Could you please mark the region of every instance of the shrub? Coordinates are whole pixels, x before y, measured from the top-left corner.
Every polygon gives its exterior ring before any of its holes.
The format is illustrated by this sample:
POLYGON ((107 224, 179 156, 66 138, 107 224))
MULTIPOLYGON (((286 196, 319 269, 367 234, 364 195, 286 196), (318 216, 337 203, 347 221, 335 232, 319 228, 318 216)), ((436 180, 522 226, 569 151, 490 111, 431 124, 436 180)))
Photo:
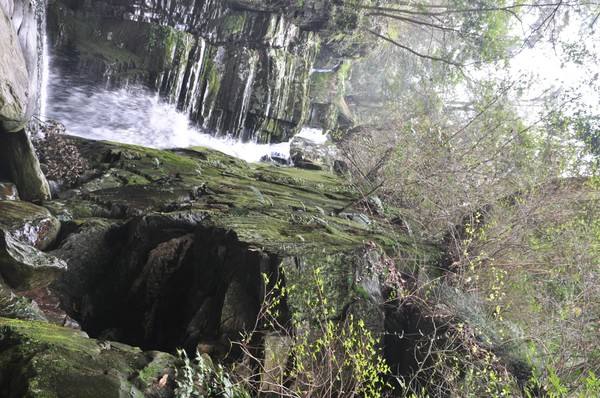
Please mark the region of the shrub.
POLYGON ((363 320, 355 318, 351 314, 341 320, 335 317, 333 308, 326 298, 324 282, 319 268, 312 270, 310 287, 284 286, 278 281, 272 291, 267 294, 260 312, 256 328, 245 336, 240 344, 247 359, 244 381, 249 389, 257 394, 274 393, 279 396, 294 397, 356 397, 375 398, 382 397, 387 384, 386 379, 390 371, 379 349, 379 339, 366 326, 363 320), (285 340, 289 342, 284 366, 279 377, 272 377, 272 369, 267 369, 262 359, 255 354, 257 347, 252 343, 264 336, 265 330, 274 331, 285 340), (280 321, 280 305, 287 295, 292 293, 298 295, 303 303, 311 311, 302 318, 294 316, 289 326, 282 325, 280 321))
POLYGON ((178 350, 178 354, 181 361, 181 365, 176 371, 176 385, 175 394, 176 398, 250 398, 250 395, 239 385, 235 384, 222 366, 213 364, 212 360, 206 355, 201 355, 197 353, 195 360, 191 361, 184 350, 178 350))

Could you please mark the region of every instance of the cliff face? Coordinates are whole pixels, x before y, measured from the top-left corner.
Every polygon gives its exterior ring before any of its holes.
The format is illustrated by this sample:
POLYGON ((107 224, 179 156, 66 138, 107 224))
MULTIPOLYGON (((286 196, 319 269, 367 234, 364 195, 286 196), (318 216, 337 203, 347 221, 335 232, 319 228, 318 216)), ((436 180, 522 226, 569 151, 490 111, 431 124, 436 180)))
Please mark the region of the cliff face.
POLYGON ((50 191, 28 136, 23 130, 35 113, 39 111, 40 105, 42 35, 43 17, 45 1, 0 0, 0 180, 7 178, 14 182, 18 187, 22 198, 26 200, 41 200, 50 198, 50 191))
MULTIPOLYGON (((173 385, 173 361, 170 356, 152 351, 145 353, 119 343, 131 344, 146 350, 204 349, 219 360, 240 361, 244 356, 233 342, 254 326, 265 295, 277 285, 290 288, 280 306, 281 325, 291 325, 292 319, 305 319, 311 311, 304 298, 315 291, 315 273, 320 273, 336 320, 352 314, 364 320, 373 333, 383 333, 391 316, 384 314, 384 283, 374 270, 380 269, 391 246, 429 253, 429 246, 416 248, 376 216, 366 217, 357 203, 357 191, 334 174, 261 164, 253 165, 205 148, 166 151, 70 138, 86 160, 88 176, 44 205, 50 211, 15 200, 3 204, 11 212, 0 212, 0 395, 10 397, 28 396, 34 386, 48 396, 81 397, 119 396, 120 388, 138 392, 138 396, 164 396, 173 385), (86 339, 73 330, 36 321, 45 320, 59 325, 76 326, 74 318, 93 339, 86 339), (87 359, 83 365, 78 356, 82 352, 87 359), (169 385, 158 385, 163 376, 169 385), (155 386, 160 394, 151 393, 155 386)), ((269 350, 269 342, 276 341, 281 331, 274 326, 261 329, 261 343, 269 350)), ((288 359, 288 351, 277 356, 284 364, 288 359)))
POLYGON ((311 71, 319 49, 319 32, 325 31, 349 10, 336 8, 332 2, 319 0, 303 2, 301 6, 292 1, 228 1, 214 0, 167 2, 138 1, 128 2, 113 0, 102 2, 52 1, 49 22, 53 46, 57 52, 72 56, 62 65, 65 70, 116 86, 137 83, 146 84, 174 103, 200 125, 212 131, 261 142, 275 142, 284 141, 298 132, 309 113, 309 95, 311 71))
POLYGON ((40 33, 45 5, 44 1, 0 0, 0 123, 5 131, 17 131, 23 128, 39 107, 39 96, 41 80, 40 56, 42 43, 40 33))

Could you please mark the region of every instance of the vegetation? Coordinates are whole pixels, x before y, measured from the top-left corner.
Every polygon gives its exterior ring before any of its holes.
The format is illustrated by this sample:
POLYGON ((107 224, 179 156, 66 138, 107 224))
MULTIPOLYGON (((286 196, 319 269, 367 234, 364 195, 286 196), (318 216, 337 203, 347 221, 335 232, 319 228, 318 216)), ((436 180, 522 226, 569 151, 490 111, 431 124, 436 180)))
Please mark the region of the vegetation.
POLYGON ((366 15, 386 27, 369 31, 381 40, 379 53, 354 63, 349 92, 359 126, 343 136, 340 143, 358 189, 367 196, 375 193, 384 201, 387 217, 401 219, 414 235, 439 244, 447 252, 438 265, 419 274, 419 279, 397 304, 401 309, 415 306, 430 320, 415 344, 416 365, 392 383, 403 396, 487 396, 598 396, 600 364, 595 342, 600 336, 597 285, 600 274, 598 244, 599 206, 597 139, 598 107, 586 104, 583 86, 595 89, 597 75, 587 75, 573 87, 546 89, 532 98, 530 94, 544 84, 527 76, 491 72, 493 68, 511 68, 511 59, 530 46, 555 45, 565 64, 573 63, 585 68, 597 68, 595 51, 591 46, 599 6, 581 2, 476 2, 391 2, 364 6, 366 15), (567 33, 569 16, 579 28, 577 45, 567 33), (525 27, 521 36, 515 26, 525 27))
MULTIPOLYGON (((117 253, 132 252, 114 259, 115 269, 93 269, 93 295, 110 304, 94 326, 111 337, 124 333, 128 344, 153 345, 152 333, 163 334, 164 313, 178 325, 165 325, 164 351, 183 344, 177 358, 158 353, 152 354, 41 322, 0 319, 0 346, 14 351, 0 366, 32 366, 32 380, 53 391, 82 367, 107 388, 129 388, 131 394, 174 394, 176 398, 209 397, 400 397, 404 398, 449 397, 600 397, 600 115, 597 34, 600 5, 592 1, 424 0, 339 0, 327 6, 329 20, 311 19, 319 2, 296 1, 291 25, 301 20, 301 34, 289 39, 300 53, 303 38, 319 35, 324 66, 302 82, 309 89, 322 126, 330 129, 348 173, 253 164, 201 147, 161 150, 63 137, 64 127, 51 121, 41 127, 42 140, 35 140, 44 172, 65 194, 47 207, 60 210, 66 228, 50 250, 60 255, 89 238, 117 253), (547 83, 515 68, 519 56, 546 48, 558 54, 566 75, 571 65, 582 74, 568 86, 547 83), (91 218, 109 218, 114 225, 85 238, 91 218), (104 286, 108 291, 132 308, 114 310, 104 286), (69 374, 39 371, 53 362, 69 374), (116 362, 116 373, 93 373, 116 362), (110 271, 126 274, 127 281, 113 280, 110 271), (189 279, 192 293, 177 290, 189 279), (141 243, 121 247, 113 241, 141 243)), ((169 53, 167 61, 182 78, 202 79, 204 100, 229 102, 230 68, 249 89, 265 84, 249 95, 268 102, 286 82, 276 69, 294 70, 283 52, 278 66, 267 54, 281 50, 262 40, 253 42, 249 65, 261 75, 246 83, 239 54, 248 50, 242 41, 249 28, 260 30, 251 13, 267 14, 286 2, 239 1, 231 13, 219 13, 219 26, 208 36, 221 44, 201 49, 213 53, 196 71, 179 60, 195 57, 194 34, 144 24, 149 33, 141 53, 169 53)), ((72 32, 92 30, 101 41, 87 41, 78 48, 84 54, 110 54, 109 60, 141 62, 141 54, 110 50, 112 38, 78 22, 69 28, 72 32)), ((18 299, 0 283, 8 316, 42 318, 32 301, 18 299)), ((265 125, 294 124, 285 117, 272 117, 269 101, 265 125)), ((72 305, 75 316, 96 310, 72 305)), ((240 116, 228 108, 218 119, 240 116)), ((281 26, 288 23, 284 15, 274 15, 281 26)), ((0 378, 0 394, 11 387, 0 378)), ((182 103, 181 92, 169 100, 182 103)))

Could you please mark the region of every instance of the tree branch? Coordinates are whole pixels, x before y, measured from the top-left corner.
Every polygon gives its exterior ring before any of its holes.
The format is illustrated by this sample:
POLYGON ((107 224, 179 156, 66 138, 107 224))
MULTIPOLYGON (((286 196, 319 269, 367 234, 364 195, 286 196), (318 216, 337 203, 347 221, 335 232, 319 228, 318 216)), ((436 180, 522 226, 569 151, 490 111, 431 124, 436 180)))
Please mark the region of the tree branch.
POLYGON ((370 29, 366 29, 366 31, 374 35, 379 38, 384 40, 417 56, 421 58, 428 59, 434 61, 442 62, 460 68, 461 68, 465 65, 454 61, 439 57, 426 54, 420 53, 388 37, 374 31, 370 29))

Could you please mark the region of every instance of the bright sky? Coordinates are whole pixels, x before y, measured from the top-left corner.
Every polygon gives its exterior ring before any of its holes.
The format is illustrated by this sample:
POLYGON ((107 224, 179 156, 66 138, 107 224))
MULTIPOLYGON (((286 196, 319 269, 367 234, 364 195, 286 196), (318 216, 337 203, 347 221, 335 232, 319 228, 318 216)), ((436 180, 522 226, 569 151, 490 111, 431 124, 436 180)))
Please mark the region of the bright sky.
MULTIPOLYGON (((550 88, 577 88, 585 103, 600 111, 600 93, 583 81, 590 78, 592 74, 600 71, 597 65, 581 65, 571 62, 563 64, 564 52, 560 44, 555 47, 547 41, 538 43, 534 48, 526 48, 511 60, 510 74, 514 76, 525 74, 538 81, 533 87, 528 97, 534 98, 550 88)), ((584 36, 579 33, 584 22, 579 18, 572 16, 569 24, 561 31, 560 36, 561 40, 573 43, 584 43, 588 50, 595 54, 600 55, 598 45, 599 35, 589 36, 584 36)), ((516 34, 523 35, 520 25, 514 29, 516 34)))

